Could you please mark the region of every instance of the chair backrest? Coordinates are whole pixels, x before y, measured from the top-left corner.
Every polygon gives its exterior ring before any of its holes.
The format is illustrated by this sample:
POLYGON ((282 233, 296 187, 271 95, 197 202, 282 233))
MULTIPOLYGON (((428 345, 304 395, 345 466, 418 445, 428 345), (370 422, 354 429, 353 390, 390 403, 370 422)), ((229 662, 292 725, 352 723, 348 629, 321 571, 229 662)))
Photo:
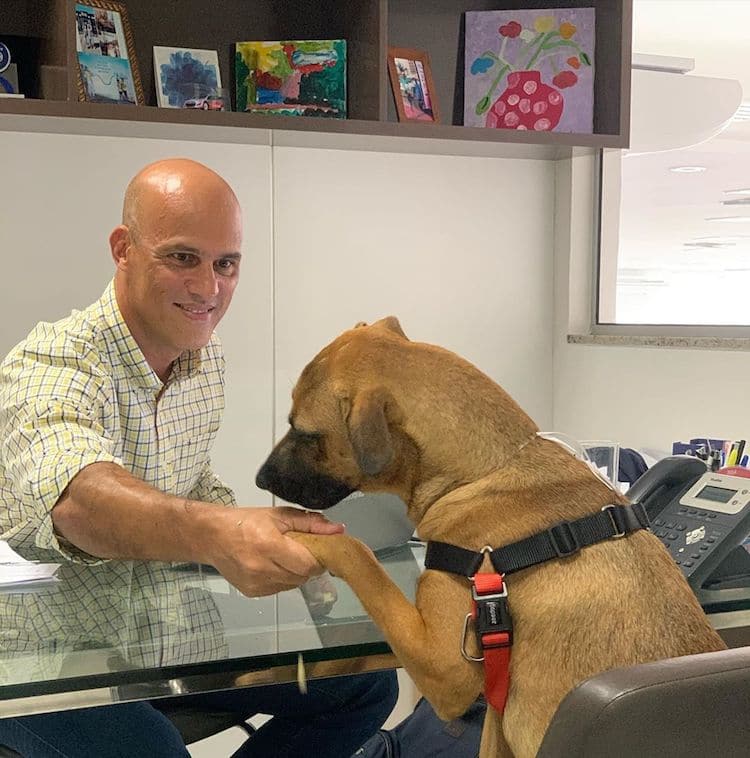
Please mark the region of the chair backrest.
POLYGON ((750 756, 750 646, 725 651, 674 658, 606 672, 589 679, 572 690, 561 703, 547 731, 537 758, 681 758, 688 756, 750 756))

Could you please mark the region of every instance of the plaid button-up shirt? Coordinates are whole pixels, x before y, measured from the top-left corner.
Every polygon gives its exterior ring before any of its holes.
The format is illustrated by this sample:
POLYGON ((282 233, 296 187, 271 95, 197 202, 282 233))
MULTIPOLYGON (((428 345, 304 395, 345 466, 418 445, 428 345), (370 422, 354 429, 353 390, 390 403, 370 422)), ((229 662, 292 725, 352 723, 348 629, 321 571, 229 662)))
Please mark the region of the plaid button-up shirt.
POLYGON ((181 354, 165 386, 153 371, 127 328, 117 305, 112 281, 101 298, 91 306, 55 323, 41 323, 0 363, 0 536, 26 557, 41 550, 53 550, 72 560, 95 560, 65 543, 59 543, 53 529, 50 512, 73 477, 89 464, 101 461, 117 463, 153 487, 175 496, 233 505, 235 495, 211 472, 209 452, 219 426, 224 406, 224 361, 219 340, 215 335, 204 349, 181 354))

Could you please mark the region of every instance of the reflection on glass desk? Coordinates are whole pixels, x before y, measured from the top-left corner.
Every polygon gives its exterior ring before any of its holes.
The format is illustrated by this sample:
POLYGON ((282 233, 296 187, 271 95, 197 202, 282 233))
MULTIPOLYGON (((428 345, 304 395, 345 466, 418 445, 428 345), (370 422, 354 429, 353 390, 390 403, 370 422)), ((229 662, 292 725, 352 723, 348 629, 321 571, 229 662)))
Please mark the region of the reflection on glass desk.
MULTIPOLYGON (((265 598, 246 598, 210 568, 194 565, 175 567, 161 562, 111 562, 95 566, 65 564, 58 570, 58 581, 25 590, 0 590, 0 716, 10 716, 266 683, 297 680, 298 653, 302 653, 307 678, 396 667, 395 660, 383 638, 347 585, 329 575, 300 589, 265 598)), ((417 543, 380 553, 378 558, 406 596, 413 600, 416 582, 423 568, 424 547, 417 543)))

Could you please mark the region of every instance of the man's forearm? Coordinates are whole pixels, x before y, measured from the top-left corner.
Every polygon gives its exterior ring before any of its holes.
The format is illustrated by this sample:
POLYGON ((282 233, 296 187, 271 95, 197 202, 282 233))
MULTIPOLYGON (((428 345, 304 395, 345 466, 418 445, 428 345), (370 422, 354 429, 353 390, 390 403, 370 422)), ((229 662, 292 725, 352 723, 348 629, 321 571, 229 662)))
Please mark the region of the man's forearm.
POLYGON ((218 523, 230 516, 225 507, 180 498, 166 494, 146 484, 115 463, 94 463, 77 474, 52 510, 52 520, 57 534, 84 552, 102 558, 210 562, 210 548, 218 523))

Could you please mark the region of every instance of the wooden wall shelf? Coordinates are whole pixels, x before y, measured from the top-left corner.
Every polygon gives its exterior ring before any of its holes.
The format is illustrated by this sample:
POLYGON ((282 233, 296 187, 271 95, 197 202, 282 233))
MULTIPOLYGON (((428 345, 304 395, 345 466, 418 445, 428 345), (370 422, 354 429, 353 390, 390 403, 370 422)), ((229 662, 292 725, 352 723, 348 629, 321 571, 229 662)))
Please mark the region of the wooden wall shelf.
POLYGON ((38 51, 38 69, 28 78, 34 85, 26 99, 0 99, 0 114, 214 126, 420 139, 474 141, 490 145, 517 145, 522 152, 530 147, 627 147, 629 136, 629 124, 632 0, 409 0, 200 0, 126 0, 147 106, 108 105, 77 102, 77 67, 73 10, 74 0, 1 0, 0 5, 0 39, 33 40, 38 51), (594 134, 579 134, 466 128, 460 125, 462 110, 462 13, 468 9, 475 10, 594 6, 596 10, 595 91, 594 134), (217 49, 223 82, 234 93, 233 66, 234 41, 246 39, 340 38, 348 40, 348 120, 291 117, 155 108, 152 46, 159 45, 217 49), (397 123, 387 74, 386 51, 388 46, 406 46, 429 51, 444 124, 397 123))

